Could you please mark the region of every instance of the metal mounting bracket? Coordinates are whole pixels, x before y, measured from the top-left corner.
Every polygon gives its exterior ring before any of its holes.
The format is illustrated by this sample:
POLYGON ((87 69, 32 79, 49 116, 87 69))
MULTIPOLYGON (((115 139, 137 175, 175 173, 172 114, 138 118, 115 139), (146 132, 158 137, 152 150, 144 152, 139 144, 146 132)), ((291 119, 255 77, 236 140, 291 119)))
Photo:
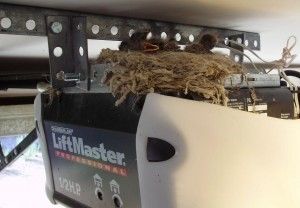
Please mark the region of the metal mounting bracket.
MULTIPOLYGON (((213 34, 222 40, 229 39, 240 40, 252 50, 260 50, 260 37, 258 33, 241 31, 203 26, 180 24, 169 22, 158 21, 109 16, 103 15, 87 14, 75 12, 34 7, 13 5, 0 3, 0 33, 7 34, 32 35, 35 36, 48 36, 49 51, 51 72, 51 80, 54 88, 62 88, 75 85, 77 81, 81 81, 80 85, 89 90, 90 86, 90 74, 88 60, 88 56, 87 39, 94 39, 116 41, 121 41, 128 38, 134 31, 142 30, 146 30, 152 33, 153 37, 159 38, 163 35, 169 38, 173 38, 180 44, 184 45, 199 41, 204 34, 213 34)), ((231 52, 231 57, 241 64, 244 58, 235 52, 231 52)), ((234 46, 237 50, 242 49, 234 46)))
MULTIPOLYGON (((238 51, 231 50, 230 51, 230 55, 231 59, 238 63, 242 64, 244 60, 244 56, 242 54, 244 51, 244 49, 240 46, 236 44, 230 42, 229 45, 229 46, 238 51), (242 53, 240 53, 236 52, 239 51, 242 53)), ((245 44, 245 34, 238 34, 240 35, 235 35, 229 36, 229 38, 227 39, 235 41, 241 44, 245 44)))
POLYGON ((25 150, 34 142, 37 138, 36 130, 34 129, 15 147, 7 156, 4 156, 3 151, 1 145, 0 146, 0 172, 6 167, 16 160, 24 151, 25 150))
POLYGON ((85 28, 86 28, 86 17, 60 16, 47 16, 46 20, 47 24, 47 31, 49 50, 49 55, 51 78, 51 83, 54 88, 59 88, 68 87, 76 85, 76 82, 82 81, 86 81, 85 89, 89 90, 90 82, 89 76, 90 76, 89 70, 88 55, 87 41, 85 28))

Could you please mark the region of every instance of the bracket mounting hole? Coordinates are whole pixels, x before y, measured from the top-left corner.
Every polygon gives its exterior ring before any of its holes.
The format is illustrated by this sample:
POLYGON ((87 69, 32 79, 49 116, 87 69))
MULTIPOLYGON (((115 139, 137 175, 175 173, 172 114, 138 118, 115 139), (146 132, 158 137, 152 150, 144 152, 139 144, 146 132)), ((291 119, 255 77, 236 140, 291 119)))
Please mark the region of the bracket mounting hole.
POLYGON ((146 39, 149 40, 153 37, 152 31, 151 33, 150 31, 147 35, 146 39))
POLYGON ((130 29, 128 34, 130 38, 134 33, 135 31, 132 29, 130 29))
POLYGON ((194 42, 194 35, 190 34, 192 35, 189 35, 189 40, 190 42, 194 42))
POLYGON ((256 40, 254 40, 254 47, 258 47, 258 41, 256 40))
POLYGON ((161 39, 166 40, 167 38, 167 36, 166 32, 162 32, 161 35, 161 39))
POLYGON ((237 38, 237 43, 242 44, 242 38, 237 38))
POLYGON ((114 26, 112 27, 111 28, 111 34, 115 36, 116 35, 118 34, 118 27, 114 26))
POLYGON ((53 52, 54 56, 59 57, 61 57, 63 53, 63 51, 61 47, 57 47, 55 48, 54 48, 53 52))
POLYGON ((175 39, 176 41, 180 41, 181 40, 181 36, 180 33, 176 33, 175 35, 175 39))
POLYGON ((95 34, 95 35, 99 33, 100 32, 100 28, 99 25, 93 25, 91 29, 93 34, 95 34))
POLYGON ((51 25, 52 32, 56 33, 57 34, 61 32, 63 28, 62 24, 59 22, 53 22, 51 25))
POLYGON ((245 46, 249 46, 249 40, 245 40, 245 46))
POLYGON ((83 25, 81 24, 83 23, 79 23, 77 26, 77 30, 80 30, 78 31, 82 30, 83 25))
POLYGON ((31 20, 27 20, 26 23, 26 28, 31 31, 35 29, 36 25, 36 22, 34 20, 30 19, 31 20))
POLYGON ((84 50, 82 46, 79 47, 79 52, 80 56, 83 56, 84 54, 84 50))
POLYGON ((10 18, 6 17, 5 17, 3 18, 2 18, 0 23, 2 28, 6 29, 10 28, 12 23, 10 18))

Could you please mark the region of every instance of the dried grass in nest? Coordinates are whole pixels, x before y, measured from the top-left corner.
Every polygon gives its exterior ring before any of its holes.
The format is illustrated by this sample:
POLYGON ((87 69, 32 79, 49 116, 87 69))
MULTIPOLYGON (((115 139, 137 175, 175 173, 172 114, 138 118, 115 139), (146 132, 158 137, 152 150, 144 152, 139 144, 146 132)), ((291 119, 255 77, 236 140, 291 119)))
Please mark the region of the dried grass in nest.
POLYGON ((153 54, 147 54, 140 52, 131 52, 115 51, 108 49, 102 51, 97 63, 107 63, 111 66, 102 81, 109 86, 112 94, 117 97, 116 106, 122 103, 130 92, 136 95, 143 95, 151 92, 164 93, 182 93, 186 94, 193 93, 207 99, 211 99, 213 103, 226 105, 228 100, 226 91, 223 85, 224 79, 231 74, 241 73, 243 67, 230 60, 227 56, 212 54, 196 54, 184 52, 161 52, 153 54))

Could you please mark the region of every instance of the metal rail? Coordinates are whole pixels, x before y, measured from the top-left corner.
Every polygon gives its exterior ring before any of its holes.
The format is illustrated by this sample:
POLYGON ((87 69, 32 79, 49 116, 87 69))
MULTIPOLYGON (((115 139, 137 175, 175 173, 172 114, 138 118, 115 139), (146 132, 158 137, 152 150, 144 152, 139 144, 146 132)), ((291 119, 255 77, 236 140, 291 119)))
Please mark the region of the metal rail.
MULTIPOLYGON (((90 69, 88 61, 88 56, 87 39, 93 39, 119 41, 126 39, 134 32, 140 30, 146 30, 152 33, 152 36, 158 38, 173 38, 180 44, 187 44, 199 41, 204 34, 213 34, 226 43, 226 39, 235 40, 246 45, 253 50, 260 50, 260 37, 258 33, 247 32, 234 30, 201 26, 187 25, 149 20, 145 20, 122 17, 116 17, 100 15, 88 14, 66 11, 24 6, 19 6, 7 4, 0 4, 0 33, 5 34, 30 35, 37 36, 48 36, 51 83, 54 88, 62 88, 76 85, 76 81, 84 81, 86 90, 90 89, 90 69)), ((231 52, 231 57, 237 62, 242 63, 243 57, 237 53, 231 52)))
POLYGON ((1 145, 0 146, 0 172, 6 167, 16 160, 37 138, 36 129, 33 130, 17 145, 6 157, 3 153, 1 145))
POLYGON ((190 25, 172 23, 137 19, 122 17, 117 17, 74 12, 59 10, 54 10, 42 8, 23 6, 19 6, 7 4, 0 4, 0 17, 1 23, 5 23, 3 28, 0 24, 0 33, 9 34, 31 35, 38 36, 47 36, 47 29, 46 16, 77 16, 86 17, 86 28, 85 26, 86 34, 88 39, 111 40, 121 41, 129 37, 129 34, 137 30, 146 29, 152 32, 153 36, 160 37, 164 33, 169 37, 176 37, 176 38, 180 44, 186 44, 191 42, 191 40, 198 41, 203 34, 210 33, 214 34, 223 39, 236 35, 244 34, 244 39, 248 44, 249 47, 254 50, 260 50, 260 37, 258 33, 256 33, 211 27, 190 25))

